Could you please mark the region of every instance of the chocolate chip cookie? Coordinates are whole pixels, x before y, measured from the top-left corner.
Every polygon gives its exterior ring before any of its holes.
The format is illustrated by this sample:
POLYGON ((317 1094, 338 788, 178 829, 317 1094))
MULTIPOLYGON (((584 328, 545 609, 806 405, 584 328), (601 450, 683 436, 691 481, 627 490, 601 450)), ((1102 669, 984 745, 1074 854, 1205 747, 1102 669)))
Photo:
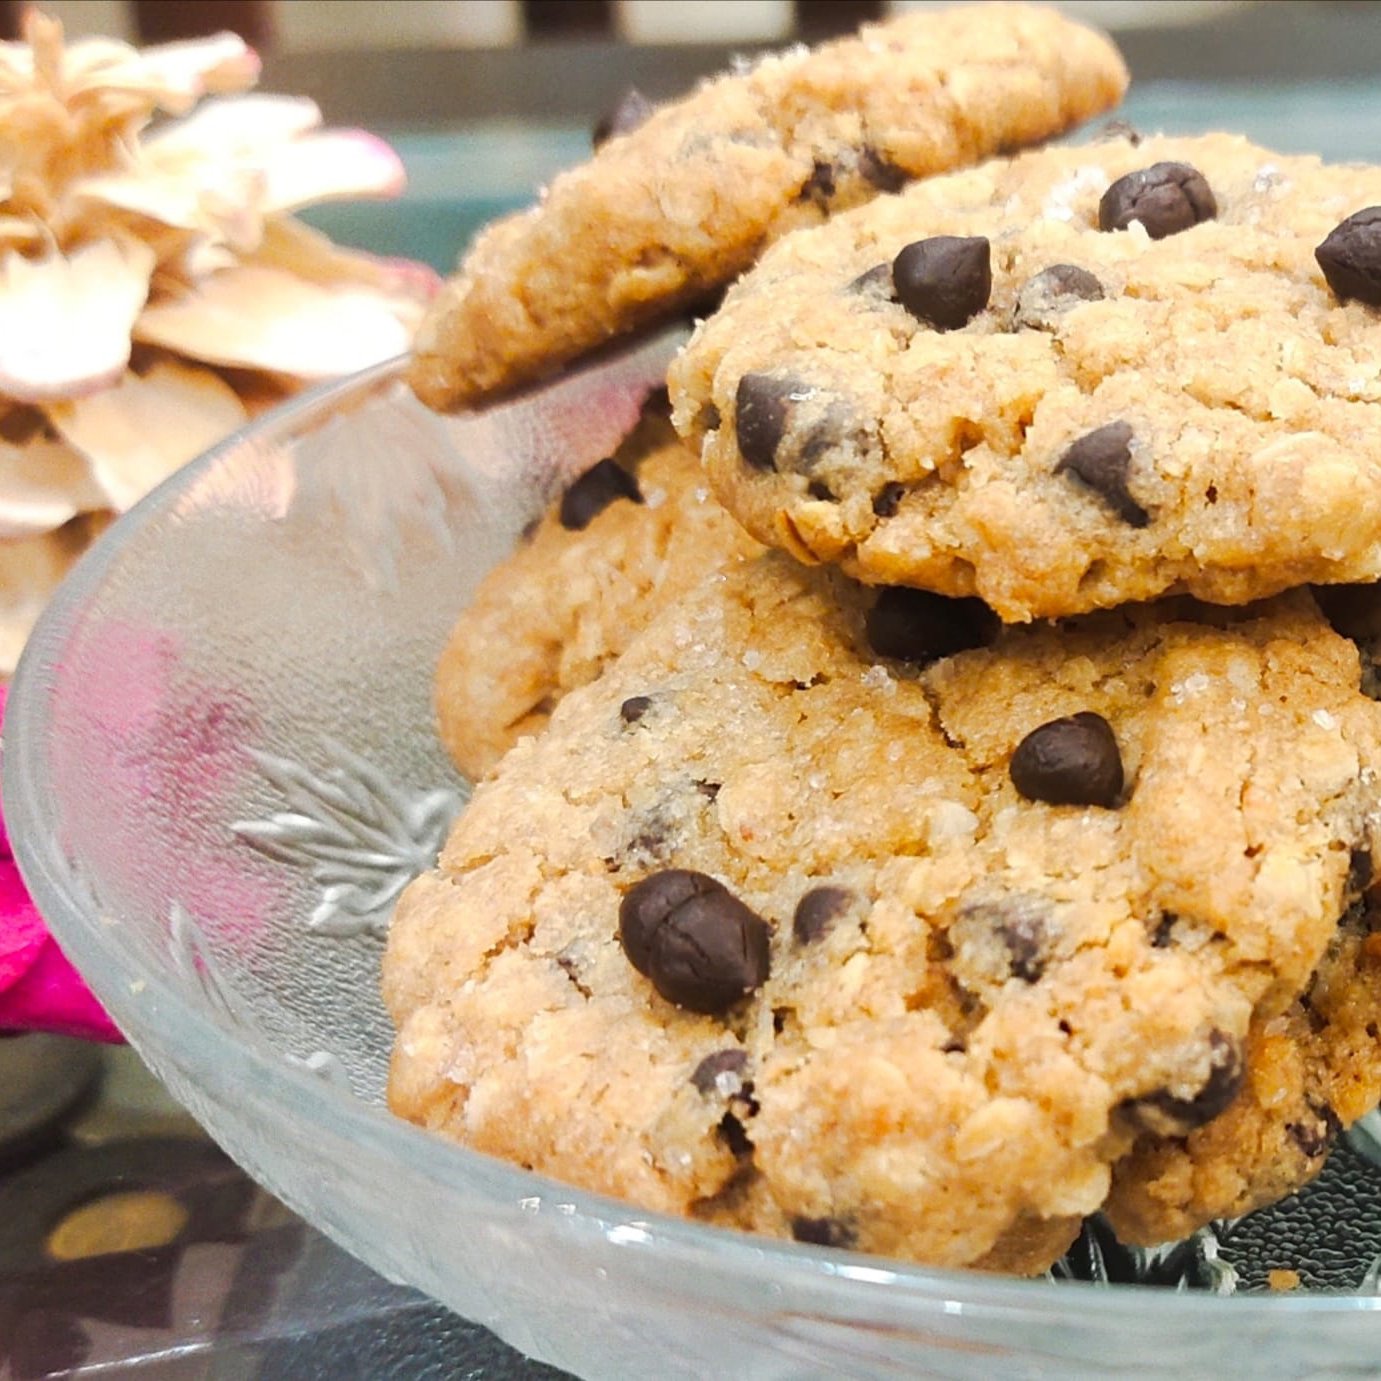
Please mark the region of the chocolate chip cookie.
POLYGON ((878 592, 774 553, 730 567, 663 612, 598 680, 565 698, 542 736, 517 743, 459 820, 437 866, 402 895, 384 962, 384 994, 398 1029, 388 1096, 397 1113, 471 1146, 645 1207, 751 1230, 933 1263, 1038 1272, 1063 1251, 1083 1216, 1106 1203, 1143 1236, 1162 1236, 1283 1192, 1319 1167, 1311 1153, 1281 1165, 1260 1156, 1250 1128, 1286 1114, 1305 1142, 1361 1110, 1337 1089, 1373 1056, 1324 998, 1332 979, 1374 962, 1351 916, 1370 877, 1381 707, 1360 693, 1357 648, 1332 630, 1306 591, 1234 611, 1177 600, 1051 625, 1002 628, 983 604, 899 587, 878 592), (1243 1138, 1209 1143, 1223 1179, 1200 1176, 1191 1191, 1154 1189, 1206 1134, 1250 1099, 1262 1106, 1275 1055, 1265 1041, 1284 1042, 1301 1094, 1239 1121, 1243 1138))
POLYGON ((696 458, 678 442, 666 418, 664 399, 661 413, 651 409, 617 455, 601 462, 569 487, 520 547, 487 575, 455 625, 438 665, 433 697, 442 741, 460 770, 474 780, 486 773, 520 735, 538 733, 565 692, 595 679, 661 609, 682 596, 719 565, 762 550, 710 495, 696 458))
POLYGON ((1054 147, 920 184, 775 245, 690 342, 670 374, 677 429, 699 450, 720 498, 756 536, 811 562, 835 562, 863 580, 981 597, 1007 621, 1071 614, 1182 591, 1225 605, 1267 596, 1301 583, 1376 580, 1381 565, 1381 169, 1278 156, 1231 136, 1054 147))
POLYGON ((655 111, 642 99, 625 102, 601 131, 604 137, 590 163, 558 175, 533 209, 502 219, 481 233, 417 334, 411 384, 422 401, 439 410, 454 410, 543 375, 612 338, 699 303, 749 266, 767 241, 906 182, 1050 137, 1115 104, 1127 84, 1122 60, 1108 40, 1045 9, 1015 5, 986 5, 898 18, 811 51, 798 47, 706 83, 685 99, 655 111))

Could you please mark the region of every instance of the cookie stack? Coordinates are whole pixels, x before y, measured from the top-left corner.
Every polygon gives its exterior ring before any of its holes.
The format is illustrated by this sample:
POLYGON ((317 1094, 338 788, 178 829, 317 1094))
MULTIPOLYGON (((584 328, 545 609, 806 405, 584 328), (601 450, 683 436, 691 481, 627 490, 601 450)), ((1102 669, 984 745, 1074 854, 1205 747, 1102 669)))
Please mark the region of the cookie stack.
POLYGON ((942 1265, 1040 1272, 1097 1210, 1130 1242, 1158 1243, 1281 1197, 1317 1173, 1336 1134, 1381 1097, 1381 949, 1369 896, 1380 794, 1381 718, 1369 662, 1381 625, 1367 585, 1381 570, 1381 171, 1274 156, 1232 137, 1104 141, 977 160, 1052 135, 1117 99, 1123 70, 1106 42, 1045 11, 987 6, 906 19, 727 78, 615 135, 536 209, 488 231, 420 340, 415 380, 428 401, 447 406, 511 385, 741 273, 669 373, 673 439, 655 405, 620 455, 588 472, 480 592, 442 660, 436 692, 443 736, 462 770, 486 775, 438 861, 401 899, 385 959, 384 992, 399 1029, 389 1091, 396 1112, 484 1151, 647 1207, 735 1227, 942 1265))

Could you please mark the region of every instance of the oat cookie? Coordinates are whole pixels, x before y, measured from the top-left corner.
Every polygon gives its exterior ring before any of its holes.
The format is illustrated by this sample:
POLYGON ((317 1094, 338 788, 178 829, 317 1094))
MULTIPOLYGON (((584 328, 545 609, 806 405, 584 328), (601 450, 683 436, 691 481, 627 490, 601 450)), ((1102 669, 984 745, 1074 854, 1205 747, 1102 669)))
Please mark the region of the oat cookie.
POLYGON ((690 590, 719 565, 762 550, 711 496, 696 459, 678 442, 663 413, 650 412, 615 457, 600 463, 571 486, 515 552, 489 572, 456 623, 438 665, 433 695, 441 738, 458 769, 474 780, 486 773, 519 736, 539 732, 565 692, 595 679, 658 611, 690 590))
POLYGON ((919 177, 1050 137, 1115 104, 1126 87, 1126 71, 1108 40, 1046 9, 1014 5, 985 5, 900 18, 810 51, 799 47, 703 85, 684 99, 653 113, 647 106, 621 108, 591 162, 556 177, 536 207, 496 222, 479 237, 421 326, 410 378, 418 397, 437 410, 452 410, 545 374, 611 338, 697 303, 750 266, 766 241, 919 177))
POLYGON ((774 246, 690 342, 670 374, 677 428, 699 450, 719 496, 755 535, 808 561, 835 562, 865 581, 981 596, 1009 622, 1075 613, 1182 591, 1219 603, 1242 603, 1305 582, 1369 581, 1381 574, 1381 314, 1381 231, 1381 169, 1274 155, 1232 136, 1111 141, 1087 147, 1051 148, 917 185, 774 246))
MULTIPOLYGON (((1368 877, 1381 708, 1360 694, 1357 649, 1330 629, 1306 591, 1236 611, 1183 602, 1107 612, 1065 625, 1001 629, 983 605, 899 588, 878 593, 774 553, 730 568, 663 613, 597 681, 564 699, 543 736, 518 743, 461 816, 435 870, 412 883, 399 903, 384 965, 384 994, 398 1028, 389 1095, 400 1115, 480 1149, 646 1207, 797 1239, 929 1261, 1031 1272, 1046 1268, 1111 1191, 1131 1222, 1135 1189, 1161 1172, 1154 1155, 1228 1115, 1259 1078, 1259 1039, 1292 1040, 1316 1123, 1355 1117, 1361 1100, 1333 1093, 1350 1056, 1296 1017, 1339 951, 1340 924, 1368 877)), ((1309 1177, 1318 1157, 1280 1169, 1246 1144, 1213 1151, 1235 1167, 1234 1212, 1309 1177)), ((1135 1203, 1137 1231, 1167 1237, 1225 1210, 1212 1186, 1135 1203)))

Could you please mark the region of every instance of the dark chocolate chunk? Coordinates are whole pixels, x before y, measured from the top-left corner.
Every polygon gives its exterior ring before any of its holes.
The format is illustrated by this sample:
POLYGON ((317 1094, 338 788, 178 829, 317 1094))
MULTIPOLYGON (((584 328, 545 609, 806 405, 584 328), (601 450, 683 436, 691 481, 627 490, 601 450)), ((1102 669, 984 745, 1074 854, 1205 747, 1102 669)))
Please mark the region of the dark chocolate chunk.
POLYGON ((729 1048, 709 1054, 699 1062, 691 1076, 691 1082, 698 1092, 706 1096, 719 1091, 717 1082, 720 1075, 727 1073, 738 1077, 741 1085, 748 1058, 746 1050, 736 1048, 729 1048))
POLYGON ((874 147, 865 145, 859 153, 858 162, 859 173, 867 182, 880 191, 888 193, 899 191, 909 179, 904 170, 874 147))
POLYGON ((907 587, 885 587, 865 617, 865 631, 870 646, 878 655, 923 665, 961 651, 985 645, 996 636, 1000 623, 989 607, 976 597, 952 598, 907 587))
POLYGON ((812 171, 797 194, 797 200, 802 202, 811 201, 827 211, 836 191, 836 168, 830 163, 818 159, 813 162, 812 171))
POLYGON ((1285 1129, 1302 1153, 1309 1159, 1320 1159, 1328 1152, 1341 1129, 1341 1121, 1329 1103, 1308 1099, 1308 1105, 1316 1120, 1311 1123, 1288 1123, 1285 1129))
POLYGON ((565 529, 575 531, 582 530, 609 505, 620 499, 628 499, 636 503, 643 503, 643 498, 635 477, 611 459, 604 459, 580 476, 566 491, 562 498, 559 511, 559 521, 565 529))
POLYGON ((647 976, 664 999, 689 1010, 709 1014, 721 1012, 763 983, 770 972, 769 929, 766 923, 713 878, 695 871, 673 869, 653 874, 635 885, 624 897, 619 913, 620 935, 627 956, 634 967, 647 976))
POLYGON ((1353 848, 1350 853, 1349 870, 1347 881, 1347 897, 1349 902, 1357 900, 1369 889, 1374 878, 1374 864, 1370 845, 1365 844, 1353 848))
POLYGON ((893 287, 898 300, 918 319, 941 331, 961 328, 988 305, 992 283, 989 241, 984 237, 937 236, 914 242, 901 249, 892 264, 893 287))
POLYGON ((895 515, 906 492, 905 486, 897 482, 888 482, 875 495, 872 502, 872 509, 875 515, 882 518, 889 518, 895 515))
POLYGON ((1342 221, 1315 250, 1315 257, 1329 286, 1340 301, 1356 300, 1371 306, 1381 306, 1381 206, 1372 206, 1359 211, 1342 221))
POLYGON ((890 298, 893 292, 892 269, 891 264, 878 264, 850 281, 846 290, 857 293, 879 293, 890 298))
POLYGON ((851 1248, 857 1240, 856 1230, 848 1224, 831 1217, 815 1218, 798 1216, 791 1219, 791 1232, 795 1241, 826 1247, 851 1248))
POLYGON ((1215 1030, 1209 1036, 1210 1069, 1207 1077, 1197 1093, 1187 1099, 1177 1097, 1166 1090, 1126 1101, 1121 1107, 1137 1124, 1158 1135, 1182 1135, 1213 1120, 1228 1108, 1240 1090, 1244 1081, 1244 1064, 1240 1045, 1224 1032, 1215 1030))
POLYGON ((775 470, 776 453, 786 430, 789 406, 793 395, 803 391, 797 381, 759 373, 749 373, 742 376, 736 389, 736 437, 739 450, 745 462, 754 468, 767 471, 775 470))
POLYGON ((1105 296, 1101 283, 1091 272, 1076 265, 1062 263, 1050 266, 1028 279, 1019 290, 1014 317, 1014 326, 1051 331, 1057 329, 1059 317, 1081 303, 1100 300, 1105 296))
POLYGON ((621 98, 615 108, 598 121, 592 133, 592 144, 596 150, 613 137, 629 133, 643 124, 654 112, 655 107, 635 88, 630 87, 621 98))
POLYGON ((1151 939, 1151 943, 1154 948, 1165 948, 1169 946, 1172 940, 1174 927, 1180 918, 1174 912, 1162 912, 1151 939))
POLYGON ((995 929, 1009 953, 1012 976, 1028 983, 1034 983, 1041 977, 1045 967, 1046 928, 1042 918, 1027 908, 1018 907, 1008 916, 996 922, 995 929))
POLYGON ((1025 736, 1014 751, 1009 768, 1012 783, 1026 799, 1060 805, 1070 804, 1115 807, 1123 787, 1123 769, 1117 742, 1110 725, 1100 714, 1086 711, 1047 722, 1025 736))
POLYGON ((838 886, 824 885, 809 890, 798 900, 793 919, 793 939, 800 944, 812 943, 822 938, 836 919, 847 909, 853 898, 851 891, 838 886))
POLYGON ((1188 164, 1175 162, 1161 162, 1118 178, 1107 190, 1099 202, 1099 229, 1105 231, 1125 230, 1133 221, 1140 221, 1150 238, 1157 240, 1217 217, 1217 206, 1213 194, 1202 174, 1188 164))
POLYGON ((823 501, 837 502, 837 497, 823 482, 813 479, 808 485, 807 492, 810 498, 823 501))
POLYGON ((1096 429, 1076 441, 1067 449, 1055 468, 1055 474, 1070 474, 1097 494, 1129 526, 1142 529, 1150 523, 1149 513, 1131 495, 1127 483, 1131 458, 1130 445, 1134 432, 1127 422, 1119 420, 1096 429))
POLYGON ((720 1137, 729 1151, 738 1159, 744 1159, 752 1155, 754 1147, 740 1119, 732 1112, 726 1112, 720 1120, 718 1127, 720 1137))
POLYGON ((644 694, 626 699, 620 706, 620 718, 627 724, 633 724, 640 720, 652 705, 652 699, 644 694))

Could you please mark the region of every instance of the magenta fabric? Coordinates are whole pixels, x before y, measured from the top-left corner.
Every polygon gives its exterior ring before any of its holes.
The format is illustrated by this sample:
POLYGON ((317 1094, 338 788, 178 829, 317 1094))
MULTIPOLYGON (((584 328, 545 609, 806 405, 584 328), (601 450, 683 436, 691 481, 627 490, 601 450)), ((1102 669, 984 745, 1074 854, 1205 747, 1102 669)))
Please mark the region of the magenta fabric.
MULTIPOLYGON (((26 890, 11 851, 3 820, 0 816, 0 1033, 29 1030, 63 1033, 100 1041, 117 1042, 123 1038, 49 934, 26 890)), ((0 685, 0 726, 3 722, 6 689, 0 685)))

